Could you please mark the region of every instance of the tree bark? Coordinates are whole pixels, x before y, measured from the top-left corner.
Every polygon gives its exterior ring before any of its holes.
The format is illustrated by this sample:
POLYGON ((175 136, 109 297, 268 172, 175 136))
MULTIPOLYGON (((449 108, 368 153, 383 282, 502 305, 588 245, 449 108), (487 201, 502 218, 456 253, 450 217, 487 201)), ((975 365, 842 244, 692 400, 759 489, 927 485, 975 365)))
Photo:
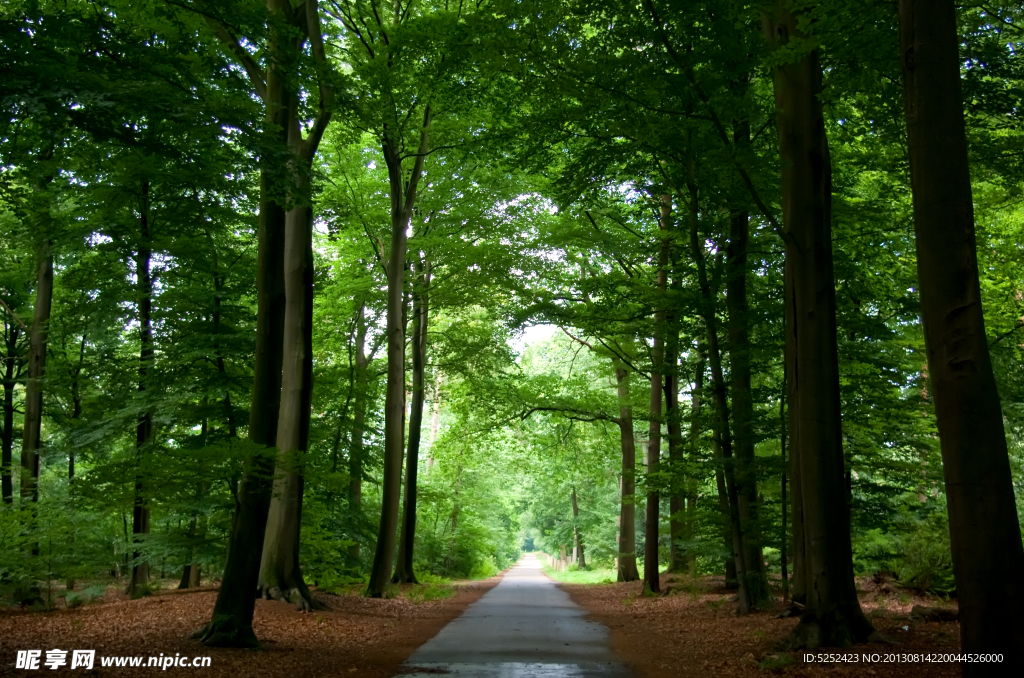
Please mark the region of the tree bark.
MULTIPOLYGON (((135 480, 132 529, 134 547, 131 573, 126 593, 133 598, 143 595, 148 595, 149 565, 140 547, 144 535, 150 533, 150 510, 146 494, 146 460, 153 438, 153 411, 147 407, 139 416, 136 428, 136 476, 135 480)), ((152 250, 149 222, 149 183, 143 180, 140 203, 140 230, 136 261, 138 320, 140 328, 140 348, 138 374, 138 393, 143 400, 148 389, 154 356, 152 326, 152 307, 153 285, 150 269, 152 250)))
MULTIPOLYGON (((822 76, 818 50, 812 49, 797 60, 774 67, 779 147, 782 167, 782 196, 786 257, 787 349, 790 361, 791 456, 794 466, 794 504, 801 503, 806 604, 800 623, 784 644, 790 648, 849 645, 867 640, 874 630, 860 608, 853 579, 849 508, 845 486, 841 428, 835 297, 831 235, 831 166, 820 97, 822 76)), ((804 38, 798 27, 799 16, 791 12, 785 0, 779 0, 775 19, 764 22, 769 39, 785 46, 791 38, 804 38)), ((794 528, 798 518, 794 511, 794 528)))
POLYGON ((399 511, 405 422, 405 365, 404 288, 407 247, 407 233, 416 199, 417 189, 429 143, 428 131, 431 118, 429 106, 424 114, 419 148, 408 184, 404 175, 401 157, 397 143, 386 130, 382 140, 382 150, 388 170, 390 187, 392 231, 387 270, 387 318, 386 322, 388 363, 385 402, 385 430, 381 517, 373 564, 366 596, 381 598, 391 575, 392 559, 395 547, 399 511))
POLYGON ((425 395, 425 371, 427 348, 427 334, 429 309, 430 264, 424 259, 418 282, 421 290, 413 290, 413 323, 411 352, 413 365, 409 433, 405 478, 405 500, 401 542, 399 546, 393 583, 418 583, 413 570, 413 559, 415 538, 417 482, 419 452, 425 395))
MULTIPOLYGON (((668 456, 670 469, 669 530, 670 542, 668 572, 679 573, 685 571, 686 567, 685 559, 680 552, 676 541, 685 537, 684 518, 686 495, 684 465, 684 449, 679 407, 679 338, 678 315, 673 309, 674 304, 669 300, 669 311, 666 321, 666 342, 664 391, 667 428, 668 456)), ((673 291, 680 289, 681 280, 674 279, 671 286, 673 291)))
MULTIPOLYGON (((702 398, 706 368, 704 355, 699 342, 696 352, 697 361, 694 374, 693 389, 691 393, 689 442, 688 447, 688 454, 691 467, 695 466, 700 457, 699 448, 699 440, 701 429, 701 422, 702 398)), ((696 506, 698 482, 696 475, 688 468, 684 478, 685 488, 685 520, 683 524, 683 535, 686 540, 693 540, 696 536, 696 506)), ((696 556, 692 553, 684 554, 682 559, 691 575, 696 575, 696 556)))
MULTIPOLYGON (((74 422, 78 422, 82 413, 82 400, 80 383, 85 354, 86 336, 83 332, 80 344, 78 364, 71 374, 72 378, 71 390, 72 396, 72 411, 70 419, 74 422)), ((72 446, 68 455, 68 475, 70 504, 69 509, 73 514, 75 507, 74 481, 75 477, 75 450, 72 446)), ((74 576, 69 576, 66 581, 66 590, 74 590, 76 583, 74 576)), ((69 552, 73 554, 74 533, 73 529, 67 536, 69 547, 69 552)))
MULTIPOLYGON (((1024 666, 1024 620, 1019 613, 1024 602, 1024 560, 1001 409, 987 343, 981 299, 970 178, 962 100, 955 3, 950 0, 903 0, 899 3, 906 111, 921 303, 929 373, 941 445, 954 569, 959 600, 961 647, 966 653, 1003 653, 999 673, 1018 676, 1024 666)), ((988 675, 990 670, 964 663, 964 676, 988 675)))
MULTIPOLYGON (((304 139, 298 92, 293 90, 282 100, 286 103, 287 182, 285 186, 289 205, 285 218, 283 278, 285 295, 284 322, 282 340, 282 373, 276 444, 275 478, 265 534, 259 576, 259 590, 263 596, 295 603, 300 610, 327 609, 312 596, 302 577, 299 561, 304 456, 308 448, 312 396, 313 268, 312 236, 313 220, 312 195, 312 162, 331 115, 332 88, 324 73, 317 71, 317 81, 320 91, 320 111, 304 139)), ((300 38, 281 45, 284 58, 291 60, 291 73, 297 73, 295 61, 308 39, 309 49, 320 69, 326 62, 317 4, 314 0, 294 9, 288 1, 278 10, 290 19, 300 38)))
MULTIPOLYGON (((748 306, 746 286, 747 266, 747 251, 749 236, 749 215, 743 211, 733 211, 730 221, 730 235, 727 253, 726 299, 731 381, 732 416, 735 448, 738 509, 746 569, 747 589, 750 605, 757 608, 768 602, 770 594, 763 558, 758 513, 757 478, 755 464, 753 420, 754 415, 751 384, 750 350, 748 326, 748 306)), ((750 135, 748 131, 739 135, 745 139, 750 135)))
POLYGON ((658 489, 661 441, 663 384, 664 380, 664 341, 670 240, 669 231, 669 221, 671 213, 671 196, 662 194, 659 212, 659 251, 657 260, 656 295, 652 344, 652 368, 651 377, 649 443, 647 449, 647 464, 648 486, 646 501, 644 571, 644 588, 653 593, 660 593, 659 556, 660 493, 658 489))
POLYGON ((727 400, 718 335, 718 324, 715 297, 708 278, 704 251, 700 244, 699 227, 699 198, 693 158, 687 160, 687 182, 689 217, 689 241, 691 256, 697 267, 703 317, 706 331, 709 361, 711 369, 713 402, 716 415, 715 437, 720 450, 722 470, 719 491, 720 497, 724 491, 727 501, 732 550, 738 593, 738 613, 747 614, 752 606, 746 580, 746 566, 740 522, 729 419, 729 408, 727 400))
MULTIPOLYGON (((276 189, 268 171, 261 172, 261 195, 257 263, 257 326, 253 384, 247 435, 254 450, 249 453, 239 485, 237 509, 230 534, 227 562, 210 623, 195 633, 208 646, 259 647, 252 627, 263 544, 273 481, 273 450, 276 440, 280 399, 284 302, 283 263, 284 237, 284 210, 272 197, 276 189)), ((268 75, 268 90, 274 92, 279 84, 268 75)))
MULTIPOLYGON (((301 612, 327 607, 312 596, 302 576, 299 560, 300 531, 304 479, 302 469, 308 445, 312 392, 313 258, 312 247, 312 209, 310 205, 310 167, 296 154, 296 162, 303 161, 295 171, 295 199, 299 202, 288 210, 285 218, 284 261, 283 265, 285 298, 280 406, 277 430, 277 454, 274 483, 263 546, 258 587, 263 598, 293 602, 301 612)), ((293 149, 302 142, 297 126, 290 125, 289 144, 293 149)))
POLYGON ((787 477, 786 464, 787 436, 786 403, 787 397, 788 370, 784 360, 783 382, 780 397, 780 447, 783 469, 780 486, 781 494, 780 507, 781 515, 780 554, 781 576, 784 602, 790 600, 790 586, 788 570, 788 550, 789 536, 787 522, 787 477))
MULTIPOLYGON (((285 213, 275 172, 268 168, 261 170, 257 260, 257 310, 253 384, 248 426, 248 435, 251 446, 238 488, 237 510, 232 523, 226 565, 211 621, 193 635, 209 646, 258 647, 259 643, 252 628, 264 537, 271 496, 274 461, 272 451, 276 443, 280 401, 285 300, 283 265, 285 213)), ((279 60, 271 59, 268 65, 264 97, 266 122, 269 130, 276 130, 276 145, 268 148, 272 155, 285 146, 288 117, 286 74, 281 72, 279 60)), ((284 39, 272 25, 269 44, 273 50, 284 39)), ((268 0, 267 7, 273 14, 283 11, 283 0, 268 0)))
POLYGON ((255 449, 247 461, 239 486, 237 510, 230 537, 227 566, 211 623, 193 635, 209 645, 259 646, 251 627, 271 493, 273 457, 267 450, 276 444, 281 400, 281 381, 285 302, 283 259, 286 203, 306 208, 309 202, 291 200, 297 181, 308 180, 308 176, 295 176, 297 169, 308 168, 332 116, 334 94, 324 47, 317 0, 309 0, 294 8, 289 0, 265 0, 268 15, 265 72, 240 45, 228 26, 209 14, 203 15, 221 41, 246 70, 254 89, 264 102, 268 142, 263 150, 266 169, 261 170, 261 202, 257 280, 258 307, 256 357, 252 404, 250 410, 249 437, 255 449), (288 84, 298 80, 297 58, 307 42, 314 61, 320 106, 306 137, 302 137, 303 122, 299 118, 297 91, 288 84))
MULTIPOLYGON (((40 470, 41 426, 47 343, 53 288, 53 259, 50 249, 51 244, 45 234, 39 245, 37 261, 36 295, 33 322, 29 335, 28 370, 25 392, 21 461, 21 473, 20 494, 22 506, 26 511, 26 530, 34 536, 36 525, 36 504, 39 498, 38 486, 40 470)), ((32 585, 22 603, 37 603, 42 600, 38 588, 32 585)), ((38 542, 32 541, 31 556, 39 556, 38 542)))
POLYGON ((630 375, 625 365, 617 364, 615 370, 619 404, 619 421, 622 461, 620 488, 620 508, 617 568, 617 581, 624 582, 636 581, 640 578, 636 562, 635 509, 635 440, 634 436, 632 407, 630 403, 630 375))
POLYGON ((574 543, 577 561, 576 559, 578 569, 583 570, 587 569, 585 554, 585 545, 581 529, 579 523, 579 518, 578 497, 575 487, 572 487, 571 494, 571 503, 573 514, 574 543))
MULTIPOLYGON (((363 456, 366 410, 367 406, 368 372, 369 360, 365 352, 365 345, 367 330, 363 315, 364 307, 360 305, 355 342, 356 347, 355 364, 355 388, 353 408, 353 426, 348 460, 349 472, 349 508, 355 524, 361 526, 363 522, 362 505, 363 456)), ((349 548, 349 557, 357 567, 360 561, 360 545, 358 538, 349 548)))
POLYGON ((20 370, 20 362, 18 354, 18 341, 21 333, 18 326, 13 323, 7 323, 6 328, 5 339, 3 414, 2 451, 2 463, 0 463, 0 476, 2 476, 2 498, 4 503, 11 504, 13 500, 12 454, 13 450, 14 430, 13 418, 14 412, 14 393, 20 370))

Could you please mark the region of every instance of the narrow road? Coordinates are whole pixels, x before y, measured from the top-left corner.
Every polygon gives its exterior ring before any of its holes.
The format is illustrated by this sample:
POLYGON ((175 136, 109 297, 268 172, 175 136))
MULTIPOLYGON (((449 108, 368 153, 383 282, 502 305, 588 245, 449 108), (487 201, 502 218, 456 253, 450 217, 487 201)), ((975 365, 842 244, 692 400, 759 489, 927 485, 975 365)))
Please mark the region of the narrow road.
POLYGON ((422 678, 444 674, 473 678, 628 678, 632 675, 610 651, 608 629, 601 624, 583 619, 585 611, 571 601, 570 597, 541 572, 536 554, 527 554, 496 586, 412 655, 399 675, 405 678, 422 678))

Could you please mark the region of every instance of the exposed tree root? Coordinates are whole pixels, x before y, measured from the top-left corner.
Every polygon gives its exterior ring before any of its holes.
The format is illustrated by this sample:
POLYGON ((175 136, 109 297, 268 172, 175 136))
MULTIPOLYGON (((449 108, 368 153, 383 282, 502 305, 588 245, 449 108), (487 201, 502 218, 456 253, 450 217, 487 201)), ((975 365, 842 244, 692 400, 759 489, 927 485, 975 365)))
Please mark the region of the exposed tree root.
POLYGON ((303 612, 308 612, 316 610, 321 611, 330 610, 329 606, 314 597, 304 582, 300 582, 296 585, 286 588, 261 583, 259 590, 259 596, 268 600, 276 600, 295 604, 298 611, 303 612))
POLYGON ((850 647, 856 643, 884 640, 863 614, 858 606, 845 606, 835 608, 821 617, 809 610, 805 610, 798 624, 791 633, 776 645, 776 650, 789 651, 805 649, 812 650, 822 647, 850 647))
POLYGON ((400 584, 404 583, 411 584, 418 584, 420 583, 417 579, 414 574, 402 575, 396 573, 396 575, 392 577, 392 584, 400 584))
POLYGON ((209 623, 192 634, 189 638, 200 640, 204 645, 212 647, 227 647, 260 649, 260 645, 251 626, 239 627, 231 616, 216 617, 209 623))

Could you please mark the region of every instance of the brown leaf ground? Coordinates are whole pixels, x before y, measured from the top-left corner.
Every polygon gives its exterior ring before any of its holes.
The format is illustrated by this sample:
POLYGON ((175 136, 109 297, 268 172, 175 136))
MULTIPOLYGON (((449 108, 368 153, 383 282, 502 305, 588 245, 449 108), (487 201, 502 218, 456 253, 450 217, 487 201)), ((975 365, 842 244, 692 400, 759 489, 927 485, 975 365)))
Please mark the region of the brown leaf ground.
MULTIPOLYGON (((883 661, 816 665, 805 663, 802 653, 776 653, 772 647, 798 623, 795 618, 776 618, 778 609, 739 617, 734 614, 733 592, 721 591, 721 578, 691 578, 662 575, 662 589, 671 586, 668 596, 641 598, 639 583, 586 585, 561 584, 575 602, 589 611, 591 617, 611 628, 612 649, 637 671, 637 678, 671 678, 729 676, 764 676, 774 674, 793 676, 897 676, 901 678, 960 676, 960 666, 952 663, 887 663, 883 661)), ((845 651, 832 649, 822 652, 844 652, 849 655, 875 652, 880 655, 957 652, 959 629, 957 622, 919 622, 908 619, 914 604, 940 605, 934 598, 925 599, 905 591, 886 588, 881 591, 868 580, 857 582, 864 592, 861 605, 877 629, 894 641, 893 646, 879 643, 860 645, 845 651)))
POLYGON ((415 650, 499 581, 500 576, 484 581, 459 583, 453 597, 416 603, 404 597, 382 600, 366 599, 355 593, 339 596, 316 593, 332 610, 301 614, 291 604, 258 600, 253 627, 264 648, 260 650, 208 648, 186 637, 209 620, 216 596, 215 588, 164 592, 132 602, 120 594, 108 594, 106 602, 47 612, 0 610, 0 672, 5 676, 77 675, 82 676, 153 676, 160 668, 100 668, 99 656, 175 655, 212 657, 210 668, 168 668, 165 675, 232 676, 299 678, 322 676, 352 676, 356 678, 385 678, 393 675, 399 665, 415 650), (93 671, 61 669, 15 670, 16 650, 34 649, 45 650, 95 649, 97 657, 93 671))

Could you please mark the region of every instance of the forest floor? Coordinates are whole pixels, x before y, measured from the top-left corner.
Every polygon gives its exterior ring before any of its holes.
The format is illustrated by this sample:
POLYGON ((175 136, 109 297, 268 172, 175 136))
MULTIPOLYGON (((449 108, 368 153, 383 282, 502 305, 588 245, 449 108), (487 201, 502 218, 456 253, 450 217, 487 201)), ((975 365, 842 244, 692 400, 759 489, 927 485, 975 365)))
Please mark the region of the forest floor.
POLYGON ((776 618, 782 607, 740 617, 734 614, 733 592, 721 589, 721 578, 696 578, 662 575, 662 591, 671 586, 667 596, 642 598, 639 582, 598 584, 561 584, 574 601, 611 630, 612 650, 636 671, 638 678, 684 678, 688 676, 765 676, 774 673, 791 676, 897 676, 901 678, 960 676, 961 665, 954 663, 909 662, 902 655, 957 652, 959 648, 959 627, 957 622, 923 622, 909 619, 912 606, 950 607, 954 605, 866 579, 858 581, 863 609, 878 630, 894 644, 871 643, 844 650, 828 648, 820 652, 857 655, 859 662, 806 663, 803 652, 776 652, 773 647, 797 625, 797 618, 776 618), (879 655, 875 661, 864 661, 864 654, 879 655))
POLYGON ((332 608, 328 611, 299 614, 291 604, 258 599, 253 627, 264 648, 260 650, 208 648, 187 636, 209 620, 216 597, 216 588, 168 591, 133 601, 118 593, 108 593, 104 601, 73 608, 43 612, 0 610, 0 673, 4 676, 72 675, 91 676, 151 676, 160 669, 145 666, 141 668, 101 667, 100 657, 155 656, 211 657, 210 668, 168 668, 165 675, 248 676, 299 678, 322 676, 352 676, 356 678, 388 678, 412 652, 499 582, 500 575, 487 580, 454 583, 452 596, 423 601, 422 589, 403 587, 403 595, 389 599, 366 599, 354 591, 347 595, 332 595, 316 592, 316 596, 332 608), (67 665, 54 671, 43 665, 47 650, 96 650, 94 670, 70 669, 71 651, 67 655, 67 665), (39 670, 15 669, 17 650, 43 650, 39 670))

